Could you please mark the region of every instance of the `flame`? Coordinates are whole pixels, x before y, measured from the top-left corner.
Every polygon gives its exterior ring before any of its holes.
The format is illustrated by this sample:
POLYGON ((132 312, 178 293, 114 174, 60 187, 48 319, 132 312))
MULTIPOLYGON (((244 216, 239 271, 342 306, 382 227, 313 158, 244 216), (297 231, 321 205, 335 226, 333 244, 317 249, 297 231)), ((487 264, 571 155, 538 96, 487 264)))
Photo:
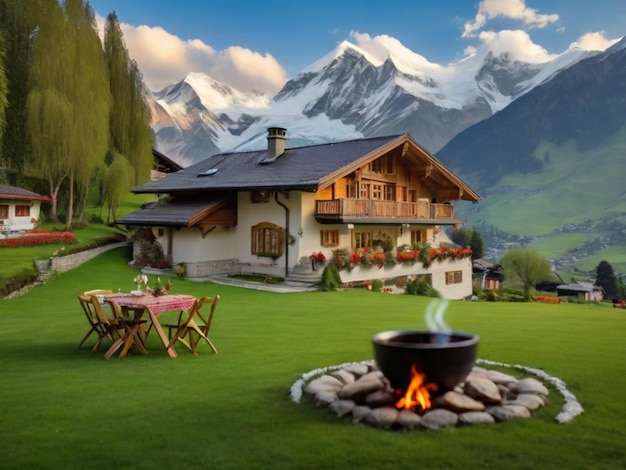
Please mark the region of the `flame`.
POLYGON ((412 365, 411 372, 411 376, 412 378, 404 396, 397 401, 395 405, 397 409, 421 410, 425 410, 431 407, 430 395, 429 391, 437 391, 437 384, 434 383, 424 384, 425 374, 417 372, 415 365, 412 365))

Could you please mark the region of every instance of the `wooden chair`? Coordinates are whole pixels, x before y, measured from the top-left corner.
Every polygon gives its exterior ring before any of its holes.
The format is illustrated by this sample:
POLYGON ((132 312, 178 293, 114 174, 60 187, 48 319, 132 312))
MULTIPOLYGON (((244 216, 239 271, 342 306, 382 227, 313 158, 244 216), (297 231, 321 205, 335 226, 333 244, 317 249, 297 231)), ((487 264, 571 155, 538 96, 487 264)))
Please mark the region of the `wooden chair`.
POLYGON ((189 310, 186 319, 184 310, 179 313, 177 324, 167 324, 168 332, 168 336, 170 339, 169 348, 177 341, 182 342, 194 355, 198 355, 197 348, 198 340, 205 340, 216 355, 218 350, 208 336, 211 326, 217 305, 220 300, 220 294, 214 297, 202 297, 197 299, 189 310), (206 305, 210 305, 207 312, 203 312, 202 309, 206 305), (188 335, 189 343, 184 339, 188 335), (172 338, 172 331, 176 332, 172 338))
POLYGON ((83 295, 89 296, 96 295, 106 295, 113 294, 113 291, 109 289, 94 289, 83 292, 83 295))
POLYGON ((107 320, 103 312, 99 313, 102 309, 97 298, 93 296, 85 295, 78 295, 78 300, 85 314, 90 325, 90 329, 79 344, 80 349, 94 331, 98 336, 97 340, 91 351, 92 353, 96 351, 104 339, 108 337, 113 341, 120 337, 116 327, 114 326, 107 320), (94 301, 98 304, 97 308, 93 301, 94 301), (102 317, 105 317, 104 321, 103 322, 102 317))
POLYGON ((91 301, 98 312, 98 316, 104 316, 114 329, 124 331, 124 336, 119 335, 107 352, 105 353, 104 358, 108 360, 121 348, 119 358, 125 357, 129 349, 134 345, 144 354, 148 354, 145 345, 145 337, 142 331, 142 327, 148 320, 134 320, 122 314, 122 309, 118 304, 111 300, 108 301, 113 313, 113 318, 107 318, 96 296, 92 296, 91 301))

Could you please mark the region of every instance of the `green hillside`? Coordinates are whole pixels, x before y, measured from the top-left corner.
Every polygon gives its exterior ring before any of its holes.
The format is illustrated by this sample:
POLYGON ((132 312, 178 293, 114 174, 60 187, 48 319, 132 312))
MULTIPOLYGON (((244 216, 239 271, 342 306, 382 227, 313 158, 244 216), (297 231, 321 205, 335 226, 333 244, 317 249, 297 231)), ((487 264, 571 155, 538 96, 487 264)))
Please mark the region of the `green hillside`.
POLYGON ((539 172, 526 174, 515 173, 506 175, 485 191, 479 204, 459 206, 460 216, 468 220, 468 226, 475 226, 483 233, 493 228, 512 234, 525 236, 528 243, 547 257, 572 258, 566 264, 566 269, 577 269, 587 271, 594 268, 601 259, 607 259, 613 266, 616 272, 626 272, 626 142, 626 127, 601 146, 587 152, 580 152, 572 140, 558 147, 544 141, 535 149, 534 157, 544 162, 545 168, 539 172))

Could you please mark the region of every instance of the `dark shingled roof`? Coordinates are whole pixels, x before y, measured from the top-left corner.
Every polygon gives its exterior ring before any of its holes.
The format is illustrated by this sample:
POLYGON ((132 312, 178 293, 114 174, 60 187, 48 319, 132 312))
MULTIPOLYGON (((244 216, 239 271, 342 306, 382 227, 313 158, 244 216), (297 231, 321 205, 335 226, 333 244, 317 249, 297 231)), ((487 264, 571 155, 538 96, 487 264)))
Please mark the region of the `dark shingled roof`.
POLYGON ((223 202, 224 197, 216 194, 215 198, 200 200, 193 200, 177 199, 157 202, 146 206, 132 213, 123 216, 117 219, 116 223, 120 224, 135 225, 192 226, 194 221, 223 202))
POLYGON ((0 199, 18 199, 35 200, 48 201, 52 198, 45 196, 41 195, 27 190, 12 186, 4 185, 0 185, 0 199))
POLYGON ((305 191, 316 191, 322 179, 335 173, 402 136, 392 136, 372 138, 286 149, 284 153, 271 162, 264 162, 268 157, 267 150, 226 153, 214 155, 200 162, 168 175, 160 180, 147 183, 134 188, 134 193, 177 193, 189 191, 216 190, 226 189, 241 190, 261 188, 299 189, 305 191))

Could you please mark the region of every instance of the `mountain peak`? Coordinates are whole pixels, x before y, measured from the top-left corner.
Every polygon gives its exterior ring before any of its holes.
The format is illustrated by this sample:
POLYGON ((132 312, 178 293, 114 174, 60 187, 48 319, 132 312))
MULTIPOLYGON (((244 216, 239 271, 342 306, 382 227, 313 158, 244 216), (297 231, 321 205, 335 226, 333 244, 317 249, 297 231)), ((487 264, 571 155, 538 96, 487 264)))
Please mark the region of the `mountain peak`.
POLYGON ((201 102, 207 109, 214 110, 230 109, 234 106, 241 106, 253 108, 264 108, 268 106, 269 102, 269 97, 257 91, 256 92, 244 93, 230 86, 218 81, 203 73, 196 72, 192 72, 185 77, 184 82, 191 87, 197 95, 201 102))
POLYGON ((381 62, 357 46, 345 40, 336 45, 338 46, 320 59, 303 69, 302 74, 315 73, 319 73, 332 63, 337 60, 348 54, 354 55, 362 57, 373 65, 378 67, 381 63, 381 62))

